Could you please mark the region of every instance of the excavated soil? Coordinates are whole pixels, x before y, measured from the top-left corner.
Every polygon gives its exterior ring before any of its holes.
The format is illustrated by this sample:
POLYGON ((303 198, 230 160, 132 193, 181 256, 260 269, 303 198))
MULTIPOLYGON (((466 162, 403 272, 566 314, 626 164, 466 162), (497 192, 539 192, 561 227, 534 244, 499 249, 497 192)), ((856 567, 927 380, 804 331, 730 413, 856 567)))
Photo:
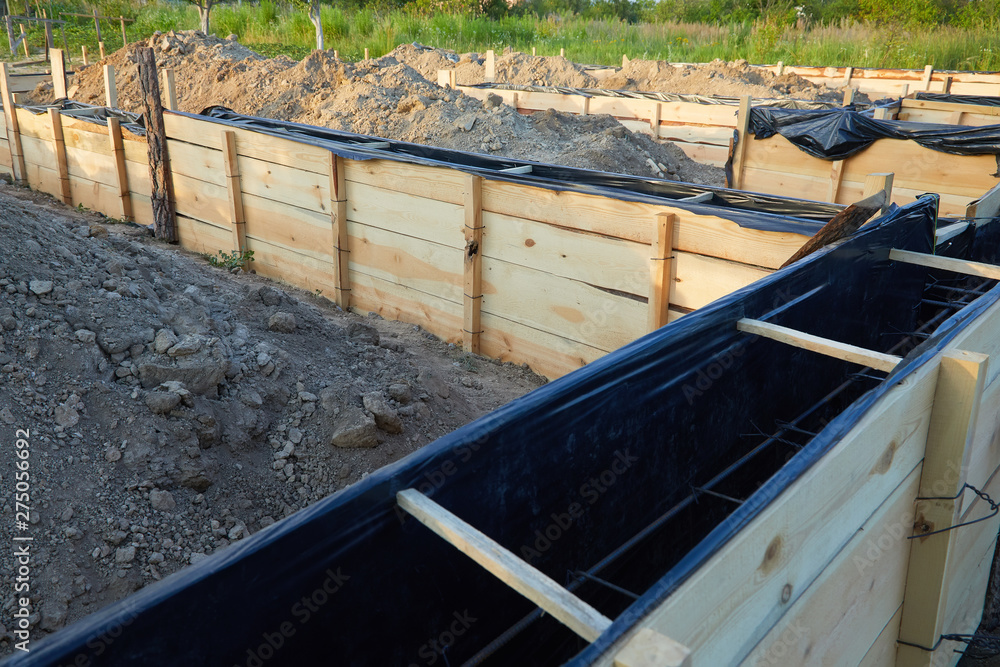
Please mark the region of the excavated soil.
MULTIPOLYGON (((245 273, 234 274, 210 266, 203 258, 154 241, 143 227, 110 223, 98 215, 69 208, 39 194, 0 182, 0 440, 8 450, 0 465, 0 484, 6 489, 1 539, 13 546, 13 536, 31 536, 30 591, 16 595, 14 546, 0 553, 5 618, 11 618, 19 596, 29 595, 32 641, 246 537, 545 382, 524 368, 469 356, 410 325, 341 312, 324 299, 245 273), (15 433, 28 431, 31 518, 22 530, 15 527, 15 433)), ((0 626, 0 655, 12 652, 12 628, 0 626)))
MULTIPOLYGON (((174 69, 180 110, 197 113, 212 105, 223 105, 238 112, 458 150, 575 167, 717 185, 723 185, 723 170, 691 161, 678 147, 630 132, 610 116, 578 116, 552 111, 524 116, 495 97, 482 101, 433 83, 404 60, 411 58, 425 69, 432 70, 438 57, 450 63, 444 55, 404 46, 379 59, 350 63, 340 61, 329 51, 315 51, 300 62, 284 57, 265 59, 230 39, 224 40, 192 32, 154 36, 147 42, 156 49, 158 67, 174 69)), ((115 66, 119 105, 125 110, 140 111, 142 103, 135 64, 130 60, 136 49, 148 44, 142 41, 108 56, 105 60, 80 70, 69 84, 77 87, 73 99, 94 104, 104 104, 103 64, 115 66)), ((34 94, 37 102, 46 102, 46 91, 40 89, 34 94)))

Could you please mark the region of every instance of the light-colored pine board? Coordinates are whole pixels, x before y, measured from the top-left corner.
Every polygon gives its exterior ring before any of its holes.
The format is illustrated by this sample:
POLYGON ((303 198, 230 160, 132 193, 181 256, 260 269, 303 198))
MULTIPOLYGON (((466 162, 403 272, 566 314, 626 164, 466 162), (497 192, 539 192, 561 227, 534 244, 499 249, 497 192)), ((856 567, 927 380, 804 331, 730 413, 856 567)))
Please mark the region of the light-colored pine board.
POLYGON ((691 667, 690 650, 672 639, 648 629, 644 628, 628 641, 615 656, 614 667, 691 667))
POLYGON ((929 192, 943 192, 966 196, 971 200, 980 196, 998 183, 997 177, 993 176, 997 169, 995 156, 989 155, 956 155, 926 148, 912 141, 892 139, 880 139, 864 150, 852 156, 846 162, 844 180, 863 182, 867 174, 879 172, 896 172, 896 185, 904 188, 923 189, 929 192))
POLYGON ((130 194, 133 206, 133 216, 136 223, 141 225, 150 226, 154 224, 151 200, 150 195, 148 191, 144 193, 133 191, 130 194))
POLYGON ((678 147, 681 148, 688 157, 696 161, 715 166, 723 166, 727 160, 728 156, 728 146, 722 147, 697 144, 677 143, 678 147))
POLYGON ((247 224, 246 216, 244 211, 243 194, 241 183, 241 176, 237 156, 237 149, 235 133, 224 130, 222 143, 225 172, 230 208, 230 219, 233 231, 233 247, 241 253, 247 250, 246 234, 247 224))
MULTIPOLYGON (((117 187, 118 181, 114 157, 110 155, 98 155, 89 151, 82 151, 67 145, 66 150, 66 156, 68 169, 71 179, 80 178, 101 183, 110 187, 117 187)), ((108 137, 106 133, 103 140, 108 143, 108 137)), ((119 211, 114 217, 120 217, 119 211)))
POLYGON ((806 586, 790 592, 786 611, 742 663, 747 667, 766 667, 776 665, 858 665, 898 610, 903 597, 909 551, 909 540, 913 519, 913 499, 917 494, 921 468, 919 464, 866 521, 817 578, 806 586))
POLYGON ((1000 266, 978 262, 903 250, 894 249, 888 254, 891 260, 937 269, 952 271, 960 274, 1000 280, 1000 266))
POLYGON ((450 301, 461 307, 463 303, 463 251, 351 222, 348 226, 351 248, 351 269, 428 294, 450 301))
POLYGON ((120 198, 116 189, 109 185, 92 181, 80 177, 70 176, 72 198, 75 203, 113 218, 120 216, 120 198))
POLYGON ((852 345, 763 321, 743 318, 737 324, 737 328, 743 332, 767 338, 789 345, 864 366, 868 366, 886 372, 892 371, 901 361, 900 357, 862 348, 852 345))
POLYGON ((456 170, 445 168, 410 164, 388 160, 368 160, 362 161, 346 160, 345 165, 345 176, 349 193, 356 182, 382 189, 426 198, 430 197, 459 206, 463 205, 464 174, 456 170))
POLYGON ((733 150, 732 182, 727 185, 732 188, 744 188, 744 172, 747 165, 747 157, 750 151, 750 144, 753 143, 749 129, 750 116, 752 103, 749 96, 741 97, 736 126, 736 144, 733 150))
POLYGON ((889 622, 883 629, 860 663, 858 667, 896 667, 897 640, 902 608, 900 606, 889 622))
POLYGON ((272 200, 259 198, 245 193, 242 198, 244 214, 246 222, 246 233, 282 248, 305 255, 324 262, 332 262, 332 231, 329 224, 329 218, 323 214, 278 203, 272 200))
POLYGON ((186 216, 224 227, 229 230, 229 211, 228 194, 225 188, 211 184, 176 173, 172 177, 177 214, 186 216))
POLYGON ((189 250, 202 254, 214 255, 219 251, 231 251, 231 232, 227 229, 178 214, 176 217, 179 239, 181 246, 189 250))
POLYGON ((53 142, 27 136, 21 136, 21 144, 24 158, 26 165, 33 164, 58 173, 58 167, 53 148, 53 142))
POLYGON ((655 219, 654 241, 651 248, 648 312, 648 330, 654 331, 668 323, 668 313, 672 287, 675 280, 673 272, 673 251, 672 244, 676 219, 676 214, 659 214, 655 219))
POLYGON ((32 137, 40 139, 46 142, 53 141, 52 131, 46 114, 35 114, 24 108, 16 108, 19 130, 22 137, 32 137))
POLYGON ((476 354, 480 353, 482 288, 483 224, 482 201, 482 176, 466 175, 464 212, 465 217, 464 280, 464 305, 463 350, 476 354))
POLYGON ((675 250, 673 260, 675 281, 671 289, 671 305, 687 309, 697 309, 769 275, 772 271, 738 263, 675 250))
POLYGON ((416 197, 389 190, 384 190, 363 184, 346 181, 347 217, 350 221, 433 242, 460 250, 464 248, 464 206, 421 197, 416 197))
POLYGON ((54 170, 50 169, 31 163, 26 163, 26 177, 28 185, 34 189, 51 195, 58 198, 61 194, 62 188, 58 173, 54 170))
POLYGON ((737 663, 763 638, 786 611, 780 600, 787 584, 794 590, 816 579, 890 493, 909 475, 922 459, 936 380, 936 366, 932 362, 917 369, 882 396, 832 450, 800 476, 785 492, 766 507, 641 624, 672 637, 694 650, 693 664, 722 665, 737 663))
POLYGON ((125 157, 120 122, 116 117, 108 118, 108 131, 109 145, 112 152, 116 183, 121 203, 121 219, 130 220, 133 216, 125 157))
POLYGON ((251 158, 240 156, 238 160, 243 192, 310 210, 318 211, 328 215, 330 206, 329 173, 318 174, 314 172, 299 170, 282 165, 251 158))
POLYGON ((605 355, 606 351, 524 325, 519 322, 482 312, 481 321, 484 332, 481 337, 481 353, 501 361, 519 364, 527 363, 533 371, 550 379, 561 377, 605 355))
MULTIPOLYGON (((137 193, 149 199, 152 189, 148 164, 140 164, 126 159, 125 165, 128 182, 133 199, 137 193)), ((133 214, 137 206, 133 201, 133 214)))
POLYGON ((399 506, 457 549, 471 558, 491 574, 534 603, 585 640, 593 643, 612 621, 572 594, 549 577, 531 566, 504 547, 415 489, 407 489, 397 493, 396 498, 399 506))
POLYGON ((987 224, 991 219, 1000 216, 1000 182, 989 191, 968 205, 965 215, 970 218, 974 218, 977 225, 987 224))
POLYGON ((376 278, 356 270, 352 264, 350 275, 352 310, 362 313, 374 312, 385 318, 418 325, 447 342, 459 344, 462 338, 463 314, 461 304, 449 301, 411 289, 406 286, 376 278))
POLYGON ((526 325, 607 351, 614 350, 646 333, 647 306, 645 300, 639 301, 609 293, 583 283, 540 272, 527 271, 522 267, 485 257, 483 261, 483 311, 520 322, 526 325))
POLYGON ((347 310, 351 305, 350 264, 351 259, 350 250, 351 246, 348 229, 345 170, 345 160, 341 157, 330 153, 329 171, 331 247, 334 279, 336 293, 334 298, 340 308, 347 310))
MULTIPOLYGON (((316 260, 310 257, 284 249, 256 238, 248 233, 247 238, 248 249, 254 252, 253 261, 250 266, 258 274, 280 280, 311 292, 319 291, 328 298, 334 294, 334 288, 331 263, 316 260)), ((231 251, 233 242, 231 229, 227 223, 228 242, 227 246, 231 251)))
POLYGON ((180 141, 168 140, 168 150, 170 155, 172 173, 179 174, 207 182, 220 187, 226 187, 225 172, 220 168, 223 158, 221 150, 212 149, 180 141))
MULTIPOLYGON (((978 353, 952 351, 945 354, 941 360, 918 497, 953 497, 960 491, 962 485, 959 473, 974 443, 974 430, 978 415, 989 357, 978 353)), ((900 635, 901 640, 931 647, 940 635, 949 631, 943 628, 949 564, 955 557, 953 550, 958 536, 956 531, 910 540, 910 558, 900 635)), ((918 533, 935 531, 954 525, 961 513, 961 502, 953 500, 923 500, 916 503, 914 524, 927 527, 918 533)))

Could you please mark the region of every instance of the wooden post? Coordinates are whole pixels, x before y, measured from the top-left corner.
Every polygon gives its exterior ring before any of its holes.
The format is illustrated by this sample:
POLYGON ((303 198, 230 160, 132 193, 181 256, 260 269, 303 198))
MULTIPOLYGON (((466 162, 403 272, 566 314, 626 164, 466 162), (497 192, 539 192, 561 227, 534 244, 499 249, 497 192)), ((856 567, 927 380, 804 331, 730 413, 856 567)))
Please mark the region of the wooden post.
POLYGON ((923 90, 929 91, 933 74, 933 69, 934 69, 932 65, 927 65, 924 69, 924 74, 922 80, 923 90))
POLYGON ((115 70, 113 65, 107 64, 104 67, 105 97, 106 107, 117 108, 117 95, 115 77, 115 70))
POLYGON ((668 323, 668 310, 673 279, 673 238, 677 214, 660 213, 656 217, 651 251, 650 272, 650 282, 648 306, 648 331, 654 331, 668 323))
POLYGON ((81 47, 82 53, 82 58, 83 66, 88 66, 89 64, 87 48, 85 45, 81 47))
POLYGON ((123 46, 127 46, 128 42, 126 30, 126 23, 124 17, 120 16, 119 18, 123 40, 123 46))
POLYGON ((622 647, 614 657, 613 667, 690 667, 692 663, 690 658, 691 650, 680 643, 649 628, 640 628, 622 647))
POLYGON ((881 213, 885 213, 891 205, 891 201, 894 177, 894 172, 888 172, 886 173, 873 173, 867 175, 864 187, 862 199, 866 199, 871 196, 879 192, 885 192, 885 201, 881 208, 881 213))
POLYGON ((482 176, 466 175, 464 203, 465 219, 464 299, 463 349, 467 352, 476 354, 480 353, 482 289, 482 252, 483 234, 482 211, 482 176))
POLYGON ((51 67, 53 83, 53 91, 55 99, 60 99, 67 98, 67 83, 65 61, 65 52, 61 49, 51 49, 50 53, 51 67))
POLYGON ((622 59, 622 68, 624 69, 628 65, 630 61, 626 54, 623 54, 622 59))
POLYGON ((5 115, 7 137, 12 157, 12 165, 15 180, 21 184, 26 183, 26 170, 15 105, 10 89, 8 63, 0 62, 0 95, 2 99, 5 115))
POLYGON ((496 63, 495 52, 492 50, 488 50, 485 59, 485 65, 484 82, 496 82, 496 63))
POLYGON ((448 70, 438 70, 438 85, 447 88, 457 88, 457 74, 453 68, 448 70))
POLYGON ((783 76, 784 72, 784 65, 783 61, 778 61, 777 66, 777 71, 776 75, 779 77, 783 76))
POLYGON ((166 106, 169 110, 177 110, 178 106, 176 96, 174 71, 171 69, 164 69, 162 72, 162 79, 163 93, 165 98, 166 106))
POLYGON ((26 58, 30 58, 30 50, 27 37, 27 32, 23 24, 19 24, 21 34, 22 44, 25 55, 26 58))
MULTIPOLYGON (((95 8, 93 11, 93 16, 95 25, 96 37, 98 42, 101 43, 103 42, 100 28, 100 24, 98 16, 98 12, 95 8)), ((102 53, 102 59, 103 57, 103 51, 102 53)))
POLYGON ((533 46, 532 49, 532 56, 535 57, 536 55, 536 47, 533 46))
POLYGON ((72 205, 71 183, 70 183, 63 131, 60 111, 55 108, 49 108, 48 112, 52 130, 54 151, 60 183, 60 190, 62 201, 68 205, 72 205))
POLYGON ((99 50, 99 55, 102 60, 105 59, 106 55, 105 49, 105 45, 103 41, 98 42, 99 50))
POLYGON ((881 107, 874 109, 873 118, 879 120, 886 120, 890 119, 890 111, 888 107, 881 107))
POLYGON ((953 77, 950 75, 945 75, 943 83, 943 93, 950 94, 953 81, 953 77))
POLYGON ((4 18, 5 26, 8 39, 9 48, 12 58, 15 54, 16 47, 13 35, 13 25, 11 15, 6 15, 4 18))
POLYGON ((347 206, 346 189, 343 165, 343 158, 331 153, 330 160, 331 219, 333 234, 334 283, 336 292, 335 299, 339 307, 346 311, 351 307, 351 287, 349 269, 350 258, 348 225, 347 220, 347 206))
POLYGON ((853 67, 849 66, 845 68, 845 73, 844 78, 842 84, 844 86, 850 86, 852 80, 853 74, 853 67))
POLYGON ((54 46, 54 37, 52 29, 52 24, 46 20, 44 23, 44 28, 46 51, 46 56, 50 58, 50 53, 54 46))
POLYGON ((845 89, 843 101, 843 106, 846 107, 850 106, 853 103, 856 91, 856 88, 850 87, 845 89))
POLYGON ((236 136, 234 131, 224 130, 222 134, 223 139, 222 143, 224 162, 230 205, 230 213, 233 236, 233 246, 236 251, 242 254, 247 250, 246 231, 246 221, 243 204, 241 181, 236 146, 236 136))
POLYGON ((173 243, 177 242, 177 231, 173 208, 173 193, 168 151, 154 54, 153 49, 146 47, 138 50, 136 59, 139 67, 139 78, 144 104, 144 111, 151 181, 151 201, 153 212, 155 234, 157 238, 173 243))
POLYGON ((584 95, 583 94, 581 104, 582 102, 581 113, 582 116, 589 116, 590 101, 591 99, 589 95, 584 95))
POLYGON ((336 49, 334 49, 334 58, 335 60, 339 60, 339 51, 336 49))
POLYGON ((369 59, 369 50, 370 49, 366 48, 364 50, 364 59, 367 60, 369 59))
MULTIPOLYGON (((976 424, 989 362, 987 355, 956 350, 947 352, 942 357, 931 412, 918 496, 922 498, 941 498, 959 495, 963 489, 968 448, 973 446, 976 424)), ((944 615, 947 606, 949 562, 958 557, 955 550, 957 530, 911 539, 908 568, 899 635, 900 640, 929 647, 935 646, 941 634, 947 632, 944 615)), ((917 500, 915 508, 914 530, 917 535, 947 528, 961 521, 963 498, 949 500, 917 500)), ((936 664, 935 654, 899 643, 896 664, 903 666, 928 666, 936 664)))
POLYGON ((845 160, 837 160, 831 163, 831 171, 828 195, 828 201, 832 203, 837 203, 837 199, 842 180, 845 160))
POLYGON ((902 83, 901 94, 901 98, 905 98, 908 96, 909 92, 909 84, 905 83, 903 85, 902 83))
POLYGON ((751 97, 743 96, 740 102, 737 121, 736 138, 737 143, 734 150, 732 169, 732 183, 727 184, 727 187, 738 189, 742 187, 746 148, 749 141, 749 126, 751 103, 751 97))
POLYGON ((109 142, 114 160, 118 186, 118 192, 121 203, 121 215, 123 220, 131 220, 133 216, 130 193, 126 168, 124 147, 119 119, 112 117, 107 120, 109 135, 109 142))
POLYGON ((661 111, 661 103, 658 101, 654 101, 653 104, 650 121, 650 127, 654 139, 659 138, 660 131, 661 111))
POLYGON ((564 48, 560 48, 560 57, 565 57, 565 50, 564 48))

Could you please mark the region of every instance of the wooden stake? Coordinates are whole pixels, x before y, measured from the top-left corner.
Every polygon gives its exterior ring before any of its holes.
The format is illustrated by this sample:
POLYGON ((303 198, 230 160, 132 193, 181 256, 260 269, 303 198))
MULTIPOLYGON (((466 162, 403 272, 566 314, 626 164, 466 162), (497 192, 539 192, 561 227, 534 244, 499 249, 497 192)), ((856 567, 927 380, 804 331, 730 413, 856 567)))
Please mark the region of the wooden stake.
POLYGON ((622 68, 624 69, 628 65, 630 61, 626 54, 623 54, 622 59, 622 68))
POLYGON ((831 203, 837 203, 837 200, 844 170, 845 160, 837 160, 831 163, 831 172, 828 199, 831 203))
POLYGON ((744 318, 737 322, 737 330, 771 339, 789 345, 885 372, 890 372, 902 361, 901 357, 895 356, 812 335, 793 329, 766 322, 744 318))
POLYGON ((27 32, 23 24, 18 24, 21 32, 22 44, 25 55, 26 58, 30 58, 30 51, 27 36, 27 32))
POLYGON ((856 89, 852 87, 848 87, 844 92, 843 105, 845 107, 849 106, 853 103, 856 93, 856 89))
POLYGON ((401 508, 510 587, 527 598, 588 642, 594 642, 612 622, 585 602, 575 596, 546 575, 537 570, 504 547, 414 489, 407 489, 397 493, 397 502, 401 508))
POLYGON ((675 641, 649 628, 641 628, 635 634, 621 649, 614 657, 613 667, 691 667, 690 649, 675 641))
POLYGON ((483 236, 482 209, 482 176, 466 175, 464 204, 465 220, 464 300, 463 348, 467 352, 478 354, 480 352, 482 291, 482 250, 483 236))
POLYGON ((953 79, 952 75, 945 75, 943 82, 943 93, 948 94, 952 91, 951 90, 953 79))
POLYGON ((153 49, 146 47, 137 50, 137 59, 139 67, 139 78, 143 99, 151 182, 151 199, 156 237, 171 243, 176 243, 178 239, 173 207, 173 191, 166 135, 163 120, 163 114, 153 49))
POLYGON ((241 181, 237 156, 235 131, 224 130, 222 143, 224 163, 230 204, 230 214, 233 236, 233 248, 241 254, 247 250, 246 231, 246 222, 243 204, 241 181))
POLYGON ((112 117, 107 119, 110 145, 114 159, 118 186, 118 192, 121 203, 121 216, 123 220, 132 220, 133 216, 123 142, 119 118, 112 117))
POLYGON ((650 126, 654 139, 659 137, 660 132, 661 112, 662 104, 658 101, 654 101, 653 104, 650 121, 650 126))
POLYGON ((331 153, 330 160, 331 219, 333 234, 334 283, 336 292, 335 299, 339 307, 346 311, 351 307, 350 259, 349 240, 347 216, 347 202, 343 163, 343 158, 331 153))
POLYGON ((62 201, 68 205, 72 204, 71 186, 68 169, 61 115, 58 109, 49 107, 48 111, 53 138, 53 146, 60 183, 60 190, 62 201))
MULTIPOLYGON (((95 25, 95 29, 97 41, 101 44, 103 43, 98 15, 98 12, 95 8, 93 11, 93 17, 95 25)), ((101 53, 102 58, 104 57, 103 50, 102 48, 101 53)))
POLYGON ((852 205, 837 214, 812 237, 795 253, 779 267, 784 268, 822 248, 854 233, 874 215, 880 211, 886 200, 886 194, 883 190, 852 205))
POLYGON ((104 70, 105 96, 106 106, 112 108, 117 108, 117 96, 115 76, 115 70, 113 65, 105 64, 103 70, 104 70))
POLYGON ((26 170, 24 156, 21 141, 18 121, 13 96, 10 91, 8 64, 0 61, 0 96, 3 104, 5 116, 7 137, 12 157, 12 165, 15 180, 20 184, 26 184, 26 170))
POLYGON ((367 60, 369 59, 369 50, 370 49, 366 48, 364 50, 364 59, 367 60))
POLYGON ((927 65, 924 69, 924 74, 922 79, 923 91, 930 91, 930 87, 934 69, 932 65, 927 65))
POLYGON ((905 83, 903 84, 902 85, 901 94, 901 98, 905 98, 908 96, 909 92, 909 84, 905 83))
POLYGON ((734 149, 732 165, 732 182, 726 185, 731 188, 738 189, 742 187, 745 157, 749 138, 749 126, 751 103, 751 97, 745 96, 741 98, 737 117, 736 138, 737 143, 734 149))
POLYGON ((565 57, 565 50, 564 48, 560 48, 560 57, 565 57))
POLYGON ((124 16, 119 17, 121 29, 123 41, 123 46, 127 46, 128 42, 126 30, 126 22, 124 16))
POLYGON ((99 41, 98 43, 99 49, 99 53, 101 60, 105 59, 106 55, 105 50, 105 45, 103 41, 99 41))
POLYGON ((853 67, 845 67, 845 73, 844 78, 842 84, 844 86, 850 86, 852 80, 853 72, 853 67))
POLYGON ((485 59, 485 65, 484 82, 496 82, 496 63, 495 52, 492 50, 488 50, 485 59))
MULTIPOLYGON (((959 498, 938 500, 917 500, 915 508, 915 535, 947 528, 960 522, 963 504, 961 496, 966 476, 963 466, 974 443, 975 429, 989 363, 987 355, 956 350, 945 352, 941 359, 926 444, 918 498, 959 498)), ((954 552, 958 532, 952 531, 911 540, 909 560, 899 636, 902 641, 934 647, 940 635, 947 632, 945 613, 947 608, 949 563, 958 556, 954 552)), ((900 665, 934 665, 933 654, 900 644, 898 657, 900 665)))
POLYGON ((536 47, 533 46, 532 49, 532 56, 535 57, 536 55, 536 47))
POLYGON ((88 66, 89 64, 87 48, 85 45, 81 47, 82 51, 82 60, 83 66, 88 66))
POLYGON ((50 50, 50 56, 53 85, 53 93, 56 100, 67 98, 67 82, 65 60, 65 54, 63 50, 54 48, 50 50))
POLYGON ((776 75, 779 77, 783 76, 784 72, 784 68, 785 66, 783 62, 784 61, 778 61, 777 66, 777 70, 776 75))
POLYGON ((881 120, 886 120, 890 119, 890 109, 887 107, 879 107, 874 110, 873 115, 874 119, 881 120))
POLYGON ((582 103, 581 114, 583 116, 589 115, 590 101, 591 99, 589 95, 583 95, 581 102, 582 103))
POLYGON ((884 173, 873 173, 867 175, 863 192, 863 199, 867 199, 881 192, 885 192, 885 199, 880 211, 883 215, 888 209, 892 202, 892 193, 894 177, 894 172, 886 172, 884 173))
POLYGON ((4 16, 5 27, 8 39, 9 49, 12 57, 15 56, 16 47, 13 35, 13 24, 10 14, 4 16))
POLYGON ((672 264, 674 230, 677 218, 676 214, 661 213, 656 216, 651 252, 650 271, 650 284, 648 308, 648 331, 655 331, 668 323, 668 310, 673 279, 673 268, 672 264))
POLYGON ((164 69, 162 72, 162 85, 167 109, 176 111, 178 107, 176 96, 174 71, 172 69, 164 69))

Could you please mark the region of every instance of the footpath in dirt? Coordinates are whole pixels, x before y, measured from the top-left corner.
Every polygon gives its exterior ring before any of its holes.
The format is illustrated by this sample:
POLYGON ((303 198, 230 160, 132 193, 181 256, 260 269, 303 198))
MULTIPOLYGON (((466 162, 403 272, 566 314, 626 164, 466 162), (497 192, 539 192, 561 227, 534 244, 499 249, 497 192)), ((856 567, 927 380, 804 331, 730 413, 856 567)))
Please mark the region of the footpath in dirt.
MULTIPOLYGON (((79 70, 70 82, 74 100, 100 105, 104 103, 103 64, 115 67, 119 106, 129 111, 141 111, 142 101, 136 67, 130 58, 139 47, 154 46, 158 67, 174 70, 179 109, 196 114, 213 105, 222 105, 237 112, 457 150, 612 172, 722 186, 723 170, 691 161, 677 146, 632 133, 609 115, 581 116, 551 111, 525 116, 503 103, 498 95, 481 101, 454 90, 442 88, 408 63, 426 59, 425 52, 408 44, 379 59, 350 63, 336 59, 332 51, 316 51, 299 62, 283 56, 267 59, 231 39, 208 38, 195 31, 155 36, 109 55, 106 59, 79 70)), ((38 89, 33 96, 34 102, 51 102, 51 90, 38 89)))
MULTIPOLYGON (((544 380, 521 367, 469 356, 411 325, 341 312, 326 300, 246 273, 233 274, 210 266, 205 259, 153 240, 143 227, 119 224, 0 181, 0 441, 11 449, 0 464, 0 482, 6 490, 2 539, 14 545, 15 433, 25 430, 30 468, 30 519, 22 535, 31 535, 30 616, 32 641, 244 538, 542 384, 544 380)), ((5 618, 15 610, 15 559, 12 547, 0 553, 5 618)), ((0 626, 0 654, 12 653, 13 627, 0 626)))

